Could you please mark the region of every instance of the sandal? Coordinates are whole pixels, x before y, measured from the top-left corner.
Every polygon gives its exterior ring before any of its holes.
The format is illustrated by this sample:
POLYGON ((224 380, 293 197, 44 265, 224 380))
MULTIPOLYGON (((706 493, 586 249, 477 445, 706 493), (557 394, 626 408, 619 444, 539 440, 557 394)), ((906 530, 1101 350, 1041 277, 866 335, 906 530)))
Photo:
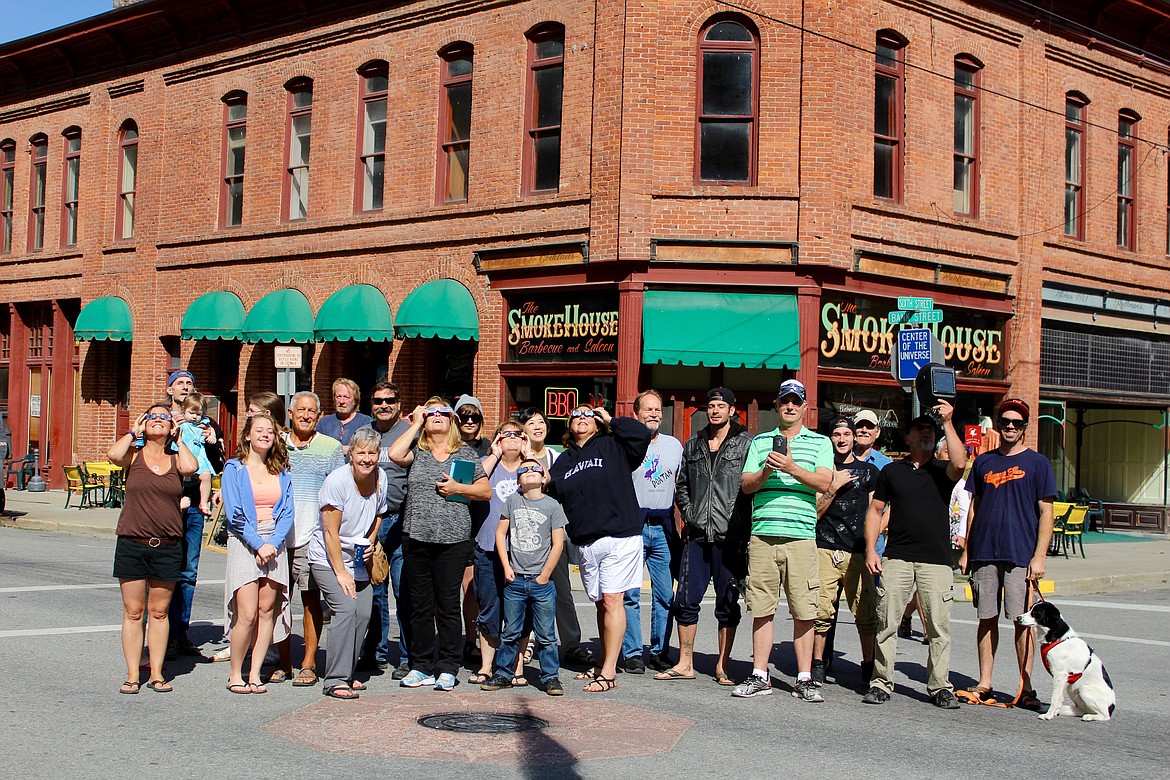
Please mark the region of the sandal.
POLYGON ((600 693, 612 691, 617 688, 616 678, 606 678, 599 675, 582 688, 584 692, 593 693, 600 693))
POLYGON ((1037 697, 1035 690, 1030 690, 1022 693, 1015 704, 1016 707, 1028 710, 1035 711, 1041 710, 1043 706, 1041 701, 1037 697))
POLYGON ((980 704, 985 705, 994 705, 998 703, 990 688, 983 688, 977 685, 955 693, 957 699, 968 704, 976 705, 980 704))
POLYGON ((334 685, 332 686, 327 686, 323 688, 323 694, 327 696, 343 700, 350 700, 359 698, 359 694, 347 685, 334 685))
POLYGON ((146 687, 157 693, 165 693, 173 691, 173 687, 164 680, 160 679, 151 680, 146 683, 146 687))
POLYGON ((350 682, 350 688, 355 691, 362 691, 366 690, 368 686, 364 683, 360 681, 355 679, 350 682))
POLYGON ((580 681, 584 681, 597 679, 600 675, 600 670, 594 669, 593 669, 576 674, 573 679, 580 681))
POLYGON ((468 676, 468 684, 479 685, 487 682, 491 675, 476 672, 468 676))
POLYGON ((140 682, 127 680, 120 685, 119 692, 120 694, 134 695, 138 694, 141 686, 140 682))
POLYGON ((310 687, 314 685, 319 681, 319 677, 314 667, 302 667, 291 684, 295 687, 310 687))
POLYGON ((512 687, 524 687, 530 685, 525 676, 514 676, 512 682, 512 687))
POLYGON ((249 682, 248 685, 252 694, 263 694, 267 693, 267 689, 264 683, 253 683, 249 682))
POLYGON ((736 685, 735 680, 723 672, 715 672, 714 679, 720 686, 732 686, 736 685))
POLYGON ((234 694, 252 694, 251 686, 246 683, 241 683, 233 684, 229 683, 226 687, 228 691, 234 694))
POLYGON ((286 669, 278 667, 270 675, 267 682, 270 684, 277 684, 282 683, 292 678, 291 669, 286 669))

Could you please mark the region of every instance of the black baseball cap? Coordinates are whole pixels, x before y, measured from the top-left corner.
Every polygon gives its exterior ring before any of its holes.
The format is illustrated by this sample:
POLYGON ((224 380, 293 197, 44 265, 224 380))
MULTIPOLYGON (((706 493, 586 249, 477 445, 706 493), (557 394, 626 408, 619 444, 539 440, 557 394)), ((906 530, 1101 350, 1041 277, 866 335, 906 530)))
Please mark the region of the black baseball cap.
POLYGON ((716 387, 708 391, 707 396, 707 401, 722 401, 734 406, 736 400, 733 391, 725 387, 716 387))

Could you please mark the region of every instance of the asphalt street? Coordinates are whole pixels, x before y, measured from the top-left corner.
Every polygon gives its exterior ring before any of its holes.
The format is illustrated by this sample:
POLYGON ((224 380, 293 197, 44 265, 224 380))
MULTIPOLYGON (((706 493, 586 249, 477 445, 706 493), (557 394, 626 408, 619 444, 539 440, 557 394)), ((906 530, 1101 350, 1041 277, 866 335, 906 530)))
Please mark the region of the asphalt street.
MULTIPOLYGON (((600 751, 600 758, 584 758, 567 747, 554 764, 539 760, 472 762, 409 759, 411 740, 427 740, 413 720, 389 715, 399 703, 445 713, 457 700, 490 711, 520 692, 482 693, 463 683, 454 694, 402 690, 387 676, 374 677, 360 704, 325 700, 318 688, 271 687, 267 696, 232 696, 225 691, 226 664, 168 663, 174 694, 118 695, 124 669, 119 640, 120 600, 110 569, 114 540, 0 527, 0 651, 6 679, 0 727, 0 777, 233 778, 325 773, 331 776, 649 778, 669 775, 694 777, 925 778, 979 774, 1000 778, 1071 777, 1167 777, 1165 724, 1170 691, 1165 662, 1170 641, 1170 589, 1053 599, 1102 658, 1117 689, 1118 709, 1113 722, 1097 725, 1063 717, 1047 724, 1028 711, 966 706, 957 711, 939 711, 926 702, 924 691, 926 648, 917 642, 901 641, 896 696, 885 706, 864 706, 856 692, 858 647, 851 621, 843 619, 837 639, 839 683, 825 685, 825 704, 804 704, 786 695, 794 670, 789 623, 782 604, 774 660, 775 695, 739 701, 711 680, 715 629, 709 606, 704 607, 699 626, 699 679, 692 682, 656 682, 649 676, 621 675, 618 689, 604 698, 634 708, 638 715, 606 726, 627 731, 635 744, 639 734, 671 731, 665 752, 600 751), (301 716, 315 718, 312 729, 328 738, 359 705, 373 720, 369 748, 347 752, 314 748, 263 726, 301 716), (394 757, 379 751, 379 744, 396 748, 394 757)), ((221 635, 223 556, 205 550, 195 607, 196 641, 221 635)), ((952 682, 965 688, 975 671, 974 609, 957 603, 952 614, 952 682)), ((602 707, 564 672, 567 696, 540 703, 554 727, 587 724, 602 707)), ((1014 659, 1005 640, 995 678, 998 689, 1015 691, 1014 659)), ((732 676, 744 676, 750 668, 750 642, 746 620, 736 644, 732 676)), ((579 595, 579 611, 586 634, 595 633, 592 607, 579 595)), ((1037 662, 1036 680, 1041 700, 1049 700, 1051 680, 1037 662)), ((531 739, 553 740, 555 728, 531 739)))

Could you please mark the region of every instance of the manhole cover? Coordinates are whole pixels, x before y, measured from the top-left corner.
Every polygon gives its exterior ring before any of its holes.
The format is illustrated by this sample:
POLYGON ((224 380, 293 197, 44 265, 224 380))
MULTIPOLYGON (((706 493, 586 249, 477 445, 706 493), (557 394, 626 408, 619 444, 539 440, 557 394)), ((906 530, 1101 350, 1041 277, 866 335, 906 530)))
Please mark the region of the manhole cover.
POLYGON ((465 733, 486 733, 490 734, 538 730, 550 726, 549 722, 540 718, 528 715, 501 713, 456 712, 423 716, 416 720, 423 727, 447 731, 465 733))

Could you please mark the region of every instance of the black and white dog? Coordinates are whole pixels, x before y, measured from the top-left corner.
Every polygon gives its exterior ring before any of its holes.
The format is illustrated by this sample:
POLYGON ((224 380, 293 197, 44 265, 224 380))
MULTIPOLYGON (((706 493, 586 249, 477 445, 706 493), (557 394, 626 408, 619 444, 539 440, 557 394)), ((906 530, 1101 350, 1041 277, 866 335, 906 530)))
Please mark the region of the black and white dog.
POLYGON ((1049 709, 1038 717, 1048 721, 1059 715, 1080 717, 1085 721, 1108 721, 1114 710, 1116 698, 1111 681, 1100 659, 1086 642, 1075 633, 1061 617, 1059 610, 1049 602, 1039 602, 1030 611, 1015 618, 1017 625, 1033 627, 1045 669, 1053 676, 1054 684, 1049 709))

